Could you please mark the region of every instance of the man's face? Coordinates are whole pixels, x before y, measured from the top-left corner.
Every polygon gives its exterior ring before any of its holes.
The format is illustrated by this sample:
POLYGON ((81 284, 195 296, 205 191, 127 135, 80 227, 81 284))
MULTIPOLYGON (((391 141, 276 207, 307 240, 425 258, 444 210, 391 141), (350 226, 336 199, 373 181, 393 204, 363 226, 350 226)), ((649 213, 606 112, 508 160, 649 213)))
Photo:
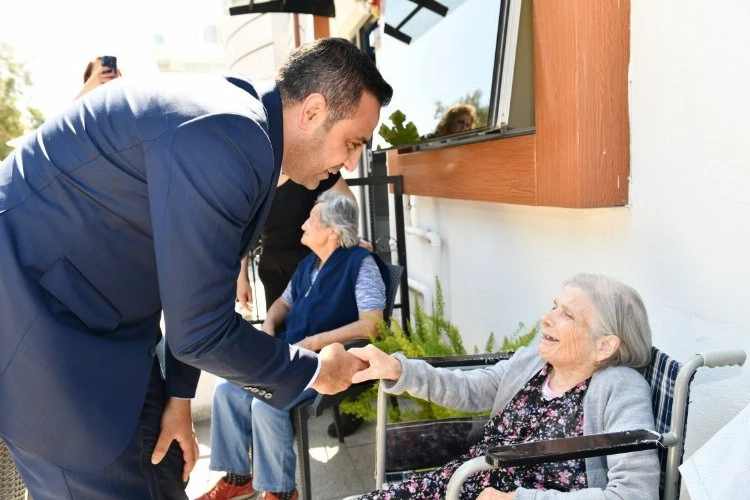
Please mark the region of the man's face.
POLYGON ((371 137, 373 131, 379 120, 380 105, 376 98, 365 91, 360 100, 356 113, 351 117, 336 122, 329 130, 325 129, 324 123, 327 112, 318 116, 319 125, 310 131, 301 131, 298 137, 290 138, 289 149, 285 152, 283 160, 283 170, 293 181, 310 189, 316 188, 320 182, 343 167, 351 172, 355 170, 365 144, 371 137))

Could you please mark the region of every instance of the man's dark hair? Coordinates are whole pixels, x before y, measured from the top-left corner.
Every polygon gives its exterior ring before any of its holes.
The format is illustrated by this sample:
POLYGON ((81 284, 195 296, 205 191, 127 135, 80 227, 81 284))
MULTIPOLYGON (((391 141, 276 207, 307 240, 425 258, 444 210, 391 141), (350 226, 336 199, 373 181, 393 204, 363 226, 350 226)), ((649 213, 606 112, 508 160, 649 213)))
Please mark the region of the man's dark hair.
POLYGON ((276 83, 280 91, 285 105, 301 103, 309 94, 320 93, 325 97, 329 114, 325 127, 330 128, 336 121, 354 116, 363 93, 366 89, 377 99, 381 106, 386 106, 392 97, 393 89, 382 77, 373 60, 350 41, 340 38, 323 38, 302 46, 293 51, 280 69, 276 77, 276 83))

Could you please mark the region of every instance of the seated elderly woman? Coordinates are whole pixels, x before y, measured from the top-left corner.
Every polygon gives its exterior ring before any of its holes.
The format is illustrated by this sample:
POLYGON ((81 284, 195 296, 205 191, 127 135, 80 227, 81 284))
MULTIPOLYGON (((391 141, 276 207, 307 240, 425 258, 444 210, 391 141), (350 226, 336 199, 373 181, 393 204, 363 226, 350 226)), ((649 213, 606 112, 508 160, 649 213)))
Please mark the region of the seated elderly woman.
MULTIPOLYGON (((491 410, 491 417, 485 425, 483 439, 462 456, 448 463, 439 470, 415 475, 408 480, 360 497, 364 499, 444 499, 447 484, 455 470, 465 461, 483 454, 493 446, 642 428, 655 429, 649 386, 638 370, 650 362, 651 333, 646 311, 640 297, 632 288, 606 276, 579 274, 565 282, 551 309, 541 320, 542 331, 532 347, 519 349, 512 357, 488 368, 466 371, 435 368, 420 360, 407 359, 401 354, 389 356, 373 346, 349 350, 369 364, 369 368, 354 375, 354 382, 381 378, 386 392, 396 394, 404 392, 452 408, 474 412, 491 410)), ((624 454, 521 467, 501 468, 475 473, 464 484, 462 498, 505 499, 586 498, 658 499, 660 469, 656 451, 650 450, 624 454)))
MULTIPOLYGON (((321 195, 303 226, 302 242, 313 251, 300 262, 283 295, 273 303, 261 330, 303 348, 316 351, 332 343, 368 338, 376 333, 377 321, 382 320, 386 299, 387 267, 376 255, 359 246, 356 206, 350 198, 337 192, 329 191, 321 195)), ((275 409, 263 402, 262 394, 256 394, 258 400, 232 383, 220 380, 215 389, 212 411, 210 469, 228 472, 202 499, 213 500, 250 497, 257 491, 265 490, 264 499, 296 499, 295 472, 296 459, 293 447, 293 430, 289 412, 275 409), (253 476, 248 454, 251 438, 253 454, 253 476)), ((316 394, 310 389, 289 407, 316 394)))

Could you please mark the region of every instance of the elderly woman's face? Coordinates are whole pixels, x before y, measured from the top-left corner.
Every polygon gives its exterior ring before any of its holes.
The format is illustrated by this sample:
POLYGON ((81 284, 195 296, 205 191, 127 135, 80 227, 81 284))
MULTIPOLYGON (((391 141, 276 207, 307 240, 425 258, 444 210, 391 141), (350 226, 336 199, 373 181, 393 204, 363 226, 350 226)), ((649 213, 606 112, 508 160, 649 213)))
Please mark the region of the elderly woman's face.
POLYGON ((564 287, 554 302, 553 308, 542 319, 542 336, 539 346, 539 355, 554 367, 559 368, 579 368, 590 366, 593 372, 598 352, 596 342, 591 340, 590 330, 595 321, 593 307, 587 296, 582 290, 571 287, 564 287))
POLYGON ((321 222, 320 217, 320 213, 322 204, 318 203, 312 209, 308 218, 302 226, 303 234, 301 241, 303 244, 314 250, 327 244, 332 237, 336 239, 335 231, 321 222))

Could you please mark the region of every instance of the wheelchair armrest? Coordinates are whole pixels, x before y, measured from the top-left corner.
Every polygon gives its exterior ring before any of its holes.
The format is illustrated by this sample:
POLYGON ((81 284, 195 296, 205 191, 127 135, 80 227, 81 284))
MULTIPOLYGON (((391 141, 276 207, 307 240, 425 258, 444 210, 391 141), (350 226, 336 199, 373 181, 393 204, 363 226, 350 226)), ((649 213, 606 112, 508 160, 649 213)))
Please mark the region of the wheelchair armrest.
POLYGON ((435 367, 457 368, 466 367, 470 367, 491 366, 502 360, 508 360, 513 354, 513 352, 496 352, 496 353, 461 355, 429 357, 417 358, 426 362, 435 367))
POLYGON ((640 429, 621 432, 600 434, 505 446, 490 447, 485 457, 477 457, 463 463, 453 474, 447 486, 446 500, 458 500, 464 481, 476 472, 497 467, 507 467, 543 463, 644 450, 661 447, 661 435, 654 431, 640 429))
POLYGON ((487 451, 486 462, 493 467, 506 467, 535 464, 623 453, 657 448, 661 446, 661 434, 650 430, 641 429, 628 431, 590 435, 577 437, 525 443, 513 445, 492 447, 487 451))

